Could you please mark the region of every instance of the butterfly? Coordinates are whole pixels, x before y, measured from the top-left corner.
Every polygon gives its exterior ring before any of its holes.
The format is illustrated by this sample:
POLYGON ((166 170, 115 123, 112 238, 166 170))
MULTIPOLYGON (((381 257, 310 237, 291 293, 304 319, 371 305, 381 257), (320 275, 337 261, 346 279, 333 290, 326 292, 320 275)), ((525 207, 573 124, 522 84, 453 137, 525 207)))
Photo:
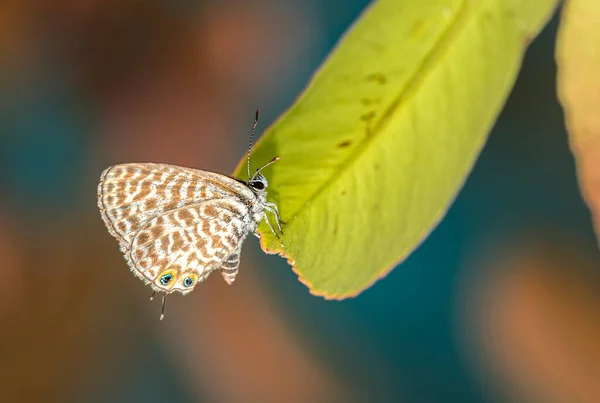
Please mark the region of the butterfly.
POLYGON ((233 283, 238 272, 242 244, 249 233, 257 234, 258 224, 264 219, 272 232, 280 239, 279 235, 272 226, 267 213, 273 213, 279 233, 283 234, 277 204, 267 201, 268 182, 260 171, 280 159, 276 157, 250 175, 250 151, 259 113, 257 109, 251 133, 247 159, 248 181, 213 172, 159 163, 128 163, 111 166, 102 172, 98 188, 98 206, 103 220, 110 234, 117 239, 125 259, 131 271, 153 289, 152 299, 157 291, 163 293, 161 319, 163 319, 166 296, 174 292, 179 292, 184 295, 190 292, 212 272, 219 269, 225 281, 229 284, 233 283))

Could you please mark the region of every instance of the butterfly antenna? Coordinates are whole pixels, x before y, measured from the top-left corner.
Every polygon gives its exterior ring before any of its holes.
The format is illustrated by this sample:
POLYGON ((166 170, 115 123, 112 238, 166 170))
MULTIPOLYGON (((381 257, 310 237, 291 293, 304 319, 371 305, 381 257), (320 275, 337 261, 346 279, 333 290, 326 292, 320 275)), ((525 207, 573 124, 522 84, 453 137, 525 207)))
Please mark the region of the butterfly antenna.
POLYGON ((259 109, 257 109, 255 115, 255 117, 250 137, 247 156, 247 163, 248 179, 249 181, 251 177, 250 172, 250 153, 252 146, 253 139, 255 131, 259 118, 259 109))
POLYGON ((153 292, 150 298, 150 301, 153 301, 154 297, 156 293, 156 291, 153 291, 153 292))
POLYGON ((164 294, 162 298, 162 306, 160 320, 162 321, 164 317, 164 315, 166 300, 167 294, 164 294))
POLYGON ((278 156, 276 156, 266 164, 260 168, 258 170, 257 168, 257 173, 259 172, 268 166, 274 163, 275 162, 276 162, 281 158, 278 156))

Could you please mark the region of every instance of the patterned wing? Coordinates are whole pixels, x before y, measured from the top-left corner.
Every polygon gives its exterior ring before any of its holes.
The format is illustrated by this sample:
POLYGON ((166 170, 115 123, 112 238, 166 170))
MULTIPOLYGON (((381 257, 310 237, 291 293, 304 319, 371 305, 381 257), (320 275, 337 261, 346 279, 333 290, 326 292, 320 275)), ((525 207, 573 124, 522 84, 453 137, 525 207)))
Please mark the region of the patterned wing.
POLYGON ((132 241, 130 250, 125 252, 126 260, 134 272, 152 285, 155 290, 168 293, 178 291, 185 294, 191 291, 197 283, 202 281, 214 270, 220 267, 234 252, 238 251, 250 228, 248 223, 249 211, 247 205, 234 198, 209 200, 198 204, 179 208, 153 218, 142 228, 132 241), (184 282, 187 278, 191 278, 190 286, 184 282), (163 275, 169 279, 165 284, 163 275))
POLYGON ((235 194, 237 189, 232 188, 235 184, 232 179, 225 176, 209 172, 165 164, 145 163, 135 163, 117 165, 106 169, 102 174, 98 188, 98 205, 103 219, 110 233, 120 242, 122 250, 128 249, 136 234, 151 220, 165 212, 218 197, 230 197, 235 194))
POLYGON ((242 244, 241 242, 237 249, 226 258, 223 262, 221 266, 221 273, 225 281, 230 285, 234 282, 237 275, 240 262, 241 248, 242 244))

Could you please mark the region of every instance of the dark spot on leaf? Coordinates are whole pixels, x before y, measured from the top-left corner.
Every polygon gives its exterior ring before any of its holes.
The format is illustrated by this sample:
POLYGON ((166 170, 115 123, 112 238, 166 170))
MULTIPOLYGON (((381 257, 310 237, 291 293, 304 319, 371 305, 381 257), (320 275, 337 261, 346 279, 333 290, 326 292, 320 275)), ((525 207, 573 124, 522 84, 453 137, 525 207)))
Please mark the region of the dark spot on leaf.
MULTIPOLYGON (((483 14, 483 18, 484 18, 491 21, 492 20, 494 19, 494 14, 489 11, 484 11, 483 14)), ((513 16, 514 14, 512 10, 508 9, 506 11, 506 15, 509 16, 513 16)))
POLYGON ((344 196, 346 193, 346 191, 344 190, 341 191, 341 196, 344 196))
POLYGON ((385 48, 383 44, 378 42, 379 41, 371 41, 367 40, 364 44, 368 46, 375 51, 380 52, 382 52, 385 48))
POLYGON ((367 122, 371 120, 375 117, 375 113, 374 111, 370 111, 370 112, 366 114, 361 116, 360 119, 361 120, 367 122))
POLYGON ((337 229, 337 224, 338 223, 334 224, 333 231, 333 235, 336 235, 337 233, 338 227, 337 229))
POLYGON ((426 25, 425 20, 421 20, 419 21, 418 21, 414 24, 413 25, 411 29, 411 37, 416 39, 422 36, 424 29, 426 25))
POLYGON ((372 74, 371 74, 366 77, 366 80, 371 82, 375 82, 381 85, 382 85, 386 84, 387 80, 387 79, 383 74, 379 73, 374 73, 372 74))
POLYGON ((380 164, 376 163, 375 165, 374 163, 374 168, 375 170, 379 170, 380 168, 380 164))
POLYGON ((351 145, 353 143, 349 140, 345 140, 337 144, 337 147, 340 148, 345 148, 351 145))
POLYGON ((362 104, 366 106, 368 106, 372 104, 374 102, 371 99, 367 98, 362 98, 361 101, 362 104))

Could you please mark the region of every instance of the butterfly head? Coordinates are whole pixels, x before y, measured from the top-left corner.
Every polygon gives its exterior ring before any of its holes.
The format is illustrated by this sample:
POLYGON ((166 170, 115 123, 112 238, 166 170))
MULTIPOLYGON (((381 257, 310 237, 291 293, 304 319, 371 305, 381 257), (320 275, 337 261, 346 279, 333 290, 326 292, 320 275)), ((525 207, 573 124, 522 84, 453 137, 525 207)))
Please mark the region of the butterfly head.
POLYGON ((247 182, 247 186, 251 189, 257 193, 261 193, 266 192, 268 185, 267 179, 259 172, 261 171, 257 171, 255 175, 247 182))
POLYGON ((267 180, 261 172, 261 170, 272 164, 281 158, 277 156, 270 161, 261 168, 257 169, 256 173, 250 178, 246 184, 250 188, 257 194, 266 194, 266 190, 268 186, 267 180))

